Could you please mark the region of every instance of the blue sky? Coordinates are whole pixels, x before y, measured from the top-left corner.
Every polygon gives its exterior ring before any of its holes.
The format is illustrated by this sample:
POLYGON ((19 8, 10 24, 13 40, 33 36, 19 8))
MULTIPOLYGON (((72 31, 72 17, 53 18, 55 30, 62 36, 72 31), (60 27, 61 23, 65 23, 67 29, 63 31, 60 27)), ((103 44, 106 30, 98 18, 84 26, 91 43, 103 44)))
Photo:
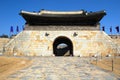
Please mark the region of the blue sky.
POLYGON ((5 34, 10 35, 10 27, 13 26, 14 28, 14 33, 15 35, 16 26, 19 26, 20 30, 22 30, 22 26, 24 25, 25 21, 19 14, 20 12, 20 10, 33 11, 40 11, 42 9, 49 10, 66 11, 75 11, 83 9, 89 11, 87 12, 91 11, 96 12, 94 11, 104 10, 108 13, 107 14, 101 21, 101 27, 104 26, 105 26, 106 32, 107 33, 109 34, 109 29, 111 25, 113 29, 113 34, 117 34, 116 33, 115 27, 118 26, 120 26, 120 10, 119 8, 120 4, 120 0, 0 0, 0 35, 5 34))

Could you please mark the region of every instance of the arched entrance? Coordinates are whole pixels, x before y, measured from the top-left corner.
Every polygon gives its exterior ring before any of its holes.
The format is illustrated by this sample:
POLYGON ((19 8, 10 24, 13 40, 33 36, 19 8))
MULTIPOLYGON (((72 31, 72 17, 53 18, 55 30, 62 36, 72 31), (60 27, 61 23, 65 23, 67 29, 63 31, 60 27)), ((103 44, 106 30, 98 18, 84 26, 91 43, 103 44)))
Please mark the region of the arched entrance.
POLYGON ((53 52, 55 56, 73 56, 73 46, 72 42, 69 38, 61 36, 61 37, 56 38, 53 44, 53 52))

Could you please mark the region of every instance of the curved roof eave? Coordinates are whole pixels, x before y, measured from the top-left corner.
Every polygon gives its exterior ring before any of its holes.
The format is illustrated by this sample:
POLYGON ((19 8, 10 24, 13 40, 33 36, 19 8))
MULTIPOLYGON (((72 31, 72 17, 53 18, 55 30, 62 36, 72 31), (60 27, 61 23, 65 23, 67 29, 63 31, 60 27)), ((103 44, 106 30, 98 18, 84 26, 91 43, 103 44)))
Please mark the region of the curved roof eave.
POLYGON ((65 12, 63 13, 59 12, 56 14, 54 13, 57 13, 52 11, 52 15, 50 10, 47 14, 46 12, 48 11, 43 12, 45 13, 37 12, 33 12, 21 11, 20 14, 26 21, 26 22, 31 23, 33 20, 35 23, 40 21, 41 24, 41 21, 52 22, 50 21, 54 22, 59 21, 65 22, 63 21, 67 21, 70 22, 68 21, 72 22, 70 21, 76 22, 74 21, 78 22, 79 20, 79 22, 83 21, 87 23, 87 22, 92 21, 95 23, 99 22, 106 14, 106 12, 104 11, 92 12, 88 12, 90 13, 83 11, 85 12, 81 14, 79 10, 77 14, 74 10, 74 12, 65 12))
POLYGON ((76 17, 81 16, 89 16, 96 15, 100 14, 104 16, 105 14, 106 16, 106 12, 104 11, 92 12, 88 13, 83 11, 78 11, 74 12, 76 11, 72 12, 62 12, 48 11, 43 11, 37 12, 33 12, 23 11, 23 9, 20 13, 20 15, 26 15, 37 16, 41 16, 54 17, 63 17, 61 16, 65 17, 69 16, 70 17, 78 16, 76 17))

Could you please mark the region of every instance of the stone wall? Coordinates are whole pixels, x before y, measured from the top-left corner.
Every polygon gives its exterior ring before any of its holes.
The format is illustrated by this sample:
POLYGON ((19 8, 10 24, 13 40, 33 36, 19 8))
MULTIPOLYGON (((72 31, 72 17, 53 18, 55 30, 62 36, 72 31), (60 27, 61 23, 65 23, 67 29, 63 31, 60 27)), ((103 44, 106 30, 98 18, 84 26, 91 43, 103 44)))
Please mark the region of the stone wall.
POLYGON ((117 54, 119 54, 120 56, 120 35, 119 38, 114 39, 116 38, 112 38, 112 39, 115 43, 117 45, 115 45, 117 48, 117 54))
POLYGON ((100 31, 91 31, 83 30, 85 31, 75 30, 68 30, 70 31, 65 30, 55 31, 56 30, 48 31, 40 31, 26 30, 20 33, 5 46, 5 50, 4 55, 13 55, 18 56, 16 55, 23 56, 53 56, 53 44, 55 39, 61 36, 67 37, 68 38, 72 41, 73 45, 73 55, 76 56, 87 56, 96 54, 106 56, 104 55, 111 54, 115 53, 114 49, 115 47, 115 45, 111 38, 105 33, 100 31), (78 35, 74 36, 74 34, 75 33, 78 35), (46 35, 47 34, 49 35, 46 35))
POLYGON ((120 39, 120 35, 116 34, 117 35, 109 35, 112 39, 117 40, 119 40, 120 39))
POLYGON ((120 47, 120 39, 113 39, 114 43, 115 41, 120 47))
POLYGON ((0 54, 4 53, 3 52, 3 47, 8 43, 9 39, 7 38, 0 38, 0 54))
POLYGON ((117 49, 117 54, 120 55, 120 35, 116 34, 117 35, 108 35, 112 38, 112 42, 113 40, 116 45, 115 46, 117 47, 116 51, 117 49))
POLYGON ((58 25, 54 26, 56 25, 46 25, 42 26, 32 25, 27 24, 25 28, 25 30, 41 30, 39 31, 44 30, 52 30, 50 31, 59 30, 57 31, 62 30, 100 30, 99 24, 92 26, 87 25, 89 26, 83 26, 71 25, 72 26, 68 25, 70 26, 64 25, 60 25, 62 26, 58 25))

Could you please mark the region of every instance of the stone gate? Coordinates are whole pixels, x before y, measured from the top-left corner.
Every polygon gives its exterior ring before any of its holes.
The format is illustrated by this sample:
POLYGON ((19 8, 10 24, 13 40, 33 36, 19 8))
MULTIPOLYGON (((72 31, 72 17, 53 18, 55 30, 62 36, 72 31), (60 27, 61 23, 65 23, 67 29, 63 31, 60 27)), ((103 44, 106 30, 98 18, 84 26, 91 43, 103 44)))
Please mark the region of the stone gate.
POLYGON ((115 45, 112 40, 105 32, 101 31, 100 30, 100 26, 99 22, 106 14, 106 12, 104 11, 92 12, 88 12, 83 10, 79 11, 66 12, 50 11, 42 10, 39 12, 33 12, 21 11, 20 14, 26 21, 25 28, 25 30, 21 32, 15 37, 11 40, 10 40, 8 44, 6 44, 4 54, 6 55, 25 56, 88 56, 96 54, 99 55, 105 55, 115 53, 115 45))

